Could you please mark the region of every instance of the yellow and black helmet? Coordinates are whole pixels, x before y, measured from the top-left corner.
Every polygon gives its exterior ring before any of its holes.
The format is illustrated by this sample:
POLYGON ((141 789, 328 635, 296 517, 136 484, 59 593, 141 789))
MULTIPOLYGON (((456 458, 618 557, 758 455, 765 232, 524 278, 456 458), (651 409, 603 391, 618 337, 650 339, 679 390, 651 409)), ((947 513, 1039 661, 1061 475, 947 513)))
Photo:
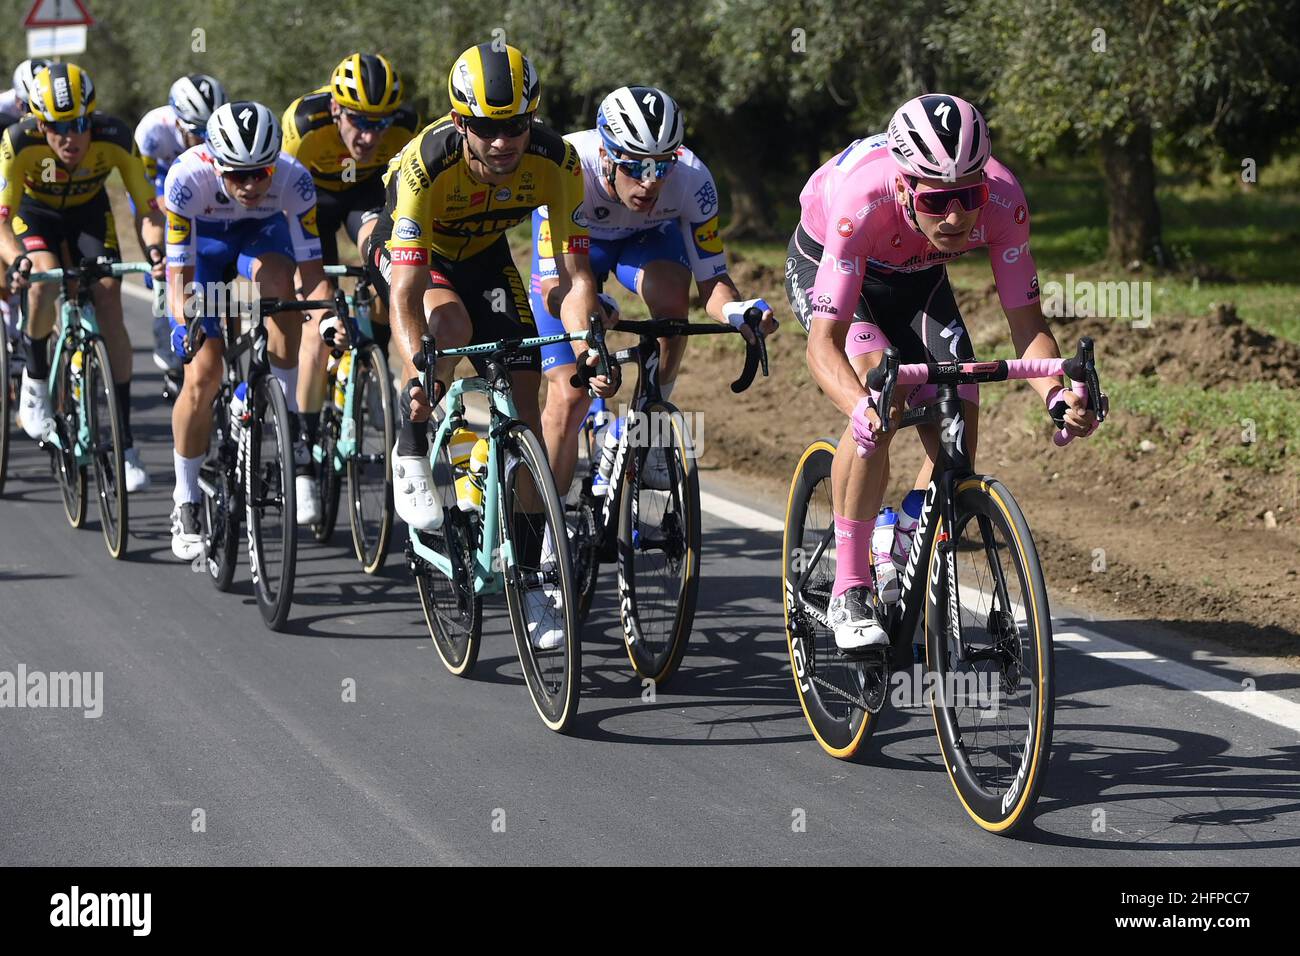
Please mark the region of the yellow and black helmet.
POLYGON ((94 112, 96 106, 94 85, 88 73, 76 65, 68 63, 54 63, 39 71, 34 78, 29 105, 31 113, 49 122, 69 121, 88 116, 94 112))
POLYGON ((514 46, 485 43, 468 49, 458 57, 449 75, 448 90, 452 110, 460 115, 504 119, 536 111, 540 98, 540 84, 536 73, 527 58, 514 46))
POLYGON ((403 98, 402 78, 383 55, 355 53, 344 59, 333 71, 330 87, 333 98, 342 108, 368 114, 387 114, 397 109, 403 98))

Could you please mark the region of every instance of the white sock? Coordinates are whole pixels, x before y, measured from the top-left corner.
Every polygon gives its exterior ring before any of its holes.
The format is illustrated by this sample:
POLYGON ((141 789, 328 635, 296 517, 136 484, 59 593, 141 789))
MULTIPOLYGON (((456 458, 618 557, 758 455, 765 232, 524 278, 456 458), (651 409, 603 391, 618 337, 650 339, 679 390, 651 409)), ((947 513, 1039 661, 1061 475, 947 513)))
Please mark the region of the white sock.
POLYGON ((548 568, 552 566, 556 559, 555 545, 550 526, 548 525, 545 530, 542 551, 541 549, 540 568, 548 568))
POLYGON ((274 377, 280 384, 285 394, 287 408, 290 413, 295 414, 299 413, 299 407, 296 389, 298 378, 298 368, 284 369, 272 365, 271 370, 274 377))
POLYGON ((22 373, 22 389, 34 392, 38 391, 44 393, 47 387, 47 380, 39 380, 30 377, 25 368, 22 373))
POLYGON ((178 505, 184 503, 198 503, 201 499, 201 490, 198 482, 200 470, 205 457, 201 455, 191 458, 186 458, 174 449, 173 451, 176 482, 173 494, 174 503, 178 505))
POLYGON ((672 381, 660 384, 660 390, 663 401, 668 401, 670 398, 675 385, 675 379, 672 381))

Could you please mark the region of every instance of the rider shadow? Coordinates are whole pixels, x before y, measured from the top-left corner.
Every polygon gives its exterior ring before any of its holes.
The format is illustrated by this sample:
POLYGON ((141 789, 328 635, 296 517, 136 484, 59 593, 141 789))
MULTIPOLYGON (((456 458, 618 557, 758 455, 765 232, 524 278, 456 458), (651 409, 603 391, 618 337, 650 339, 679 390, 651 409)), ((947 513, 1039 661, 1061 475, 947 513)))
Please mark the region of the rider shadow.
POLYGON ((1300 746, 1276 747, 1262 757, 1229 755, 1230 742, 1212 734, 1161 727, 1090 724, 1060 728, 1053 745, 1051 764, 1034 818, 1016 835, 1019 839, 1061 846, 1168 852, 1172 850, 1221 852, 1233 850, 1300 847, 1300 782, 1294 770, 1300 763, 1300 746), (1117 734, 1153 740, 1159 743, 1095 742, 1117 734), (1066 833, 1047 828, 1059 819, 1066 833))

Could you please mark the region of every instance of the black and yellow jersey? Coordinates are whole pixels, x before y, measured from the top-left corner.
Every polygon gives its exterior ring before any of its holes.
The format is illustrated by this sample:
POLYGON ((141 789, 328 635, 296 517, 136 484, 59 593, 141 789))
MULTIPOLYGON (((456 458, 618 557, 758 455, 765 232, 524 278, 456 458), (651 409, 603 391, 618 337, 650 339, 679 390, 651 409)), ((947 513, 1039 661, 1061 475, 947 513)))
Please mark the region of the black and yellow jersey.
POLYGON ((90 144, 84 157, 75 169, 69 170, 60 163, 40 129, 37 117, 30 117, 9 127, 0 139, 0 216, 10 216, 25 195, 49 208, 62 209, 84 205, 100 194, 110 173, 117 168, 137 210, 156 208, 155 188, 147 179, 142 159, 134 141, 132 128, 116 118, 96 112, 92 116, 90 144))
POLYGON ((348 181, 343 175, 351 159, 332 116, 330 87, 326 86, 299 98, 289 105, 282 118, 283 150, 308 168, 318 188, 334 192, 345 191, 382 173, 390 161, 419 130, 418 114, 407 106, 399 107, 393 114, 394 122, 381 136, 374 160, 355 164, 355 177, 348 181))
POLYGON ((554 131, 537 123, 532 127, 530 142, 517 168, 505 184, 488 184, 475 180, 463 155, 464 138, 456 129, 449 114, 426 127, 391 163, 385 173, 386 199, 384 214, 391 219, 391 236, 387 244, 393 264, 426 265, 429 251, 451 260, 464 260, 490 247, 502 233, 530 217, 535 208, 549 205, 552 236, 557 254, 589 252, 589 237, 582 217, 583 189, 582 168, 575 148, 554 131))

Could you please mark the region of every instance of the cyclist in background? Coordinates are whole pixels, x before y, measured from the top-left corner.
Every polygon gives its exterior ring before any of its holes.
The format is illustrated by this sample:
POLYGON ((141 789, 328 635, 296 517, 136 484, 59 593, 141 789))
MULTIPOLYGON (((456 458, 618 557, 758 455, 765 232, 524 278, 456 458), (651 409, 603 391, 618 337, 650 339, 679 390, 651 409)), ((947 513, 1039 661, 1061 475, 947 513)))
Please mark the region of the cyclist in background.
MULTIPOLYGON (((53 64, 37 73, 31 92, 31 117, 9 127, 0 140, 0 254, 9 262, 11 292, 29 291, 27 355, 18 413, 19 422, 30 437, 40 439, 52 418, 46 382, 50 371, 47 344, 54 325, 59 286, 46 282, 30 288, 29 273, 76 266, 82 258, 120 260, 115 224, 104 181, 115 168, 137 206, 135 223, 140 242, 157 278, 163 275, 163 220, 128 127, 117 118, 96 112, 95 88, 89 75, 74 64, 53 64)), ((124 430, 124 483, 128 493, 143 490, 151 483, 134 445, 130 422, 131 343, 123 320, 120 279, 104 278, 95 283, 91 295, 108 351, 124 430)))
MULTIPOLYGON (((879 434, 880 417, 863 383, 866 373, 880 363, 884 347, 896 345, 903 363, 971 361, 975 356, 948 278, 945 262, 985 245, 1018 358, 1059 358, 1059 348, 1042 315, 1036 270, 1029 248, 1029 212, 1021 185, 1007 167, 991 157, 986 121, 970 103, 951 95, 927 94, 908 101, 895 112, 886 135, 856 141, 817 170, 801 192, 802 217, 787 250, 786 293, 808 336, 807 359, 815 382, 849 419, 834 458, 832 482, 837 549, 836 574, 828 614, 839 649, 852 650, 889 643, 872 609, 870 538, 889 478, 888 448, 895 431, 879 434)), ((1082 438, 1096 428, 1096 417, 1057 377, 1030 380, 1055 424, 1082 438)), ((974 461, 978 420, 978 386, 965 384, 958 389, 963 405, 966 445, 974 461)), ((932 425, 918 428, 928 456, 914 487, 926 488, 938 454, 940 439, 932 425)), ((936 386, 925 386, 899 396, 892 413, 935 400, 936 386)))
MULTIPOLYGON (((342 227, 359 251, 364 248, 384 207, 383 171, 419 128, 417 112, 405 105, 402 79, 385 56, 355 53, 342 60, 333 71, 329 84, 293 101, 283 113, 284 152, 300 161, 310 172, 317 189, 317 219, 324 263, 339 263, 338 232, 342 227)), ((319 411, 326 396, 326 370, 329 350, 319 335, 317 322, 304 328, 299 357, 299 397, 307 447, 315 445, 319 411)), ((377 299, 371 316, 374 339, 386 356, 391 335, 384 303, 377 299)))
MULTIPOLYGON (((23 60, 14 71, 12 89, 0 93, 0 135, 11 126, 29 116, 30 89, 36 72, 48 65, 49 61, 41 58, 23 60)), ((0 319, 5 322, 11 341, 16 341, 19 333, 19 312, 16 304, 11 307, 6 288, 0 296, 0 319)))
MULTIPOLYGON (((310 175, 300 163, 281 152, 280 126, 269 109, 258 103, 238 100, 215 109, 207 125, 206 142, 183 153, 168 172, 166 183, 168 294, 173 351, 183 356, 188 322, 201 322, 205 339, 192 360, 173 410, 175 484, 172 549, 177 558, 191 560, 202 552, 199 473, 209 447, 212 403, 220 386, 224 349, 221 322, 212 292, 225 284, 233 270, 255 283, 259 297, 293 298, 295 265, 312 299, 327 294, 316 227, 315 188, 310 175), (201 316, 186 310, 188 296, 202 296, 201 316)), ((271 372, 284 391, 291 420, 289 433, 297 435, 297 360, 302 321, 298 313, 278 313, 267 326, 271 372)), ((295 440, 297 523, 309 525, 320 519, 316 491, 306 467, 307 449, 295 440)))
MULTIPOLYGON (((168 104, 148 111, 136 127, 134 138, 143 160, 147 176, 154 185, 156 194, 161 197, 167 172, 173 162, 186 150, 202 143, 207 122, 213 111, 228 100, 226 92, 220 81, 207 74, 191 74, 178 78, 170 88, 168 104)), ((154 364, 170 378, 174 387, 179 387, 183 365, 170 346, 170 323, 166 313, 154 317, 154 364)), ((152 289, 152 283, 146 280, 146 285, 152 289)))
MULTIPOLYGON (((692 277, 711 318, 739 327, 748 342, 754 334, 742 321, 747 308, 756 304, 763 309, 761 330, 766 334, 777 329, 771 310, 761 299, 743 300, 730 276, 719 230, 719 202, 714 180, 706 165, 683 144, 684 120, 676 102, 664 91, 649 87, 622 87, 609 94, 598 108, 595 128, 569 134, 564 138, 577 150, 582 170, 584 195, 580 220, 591 234, 591 269, 599 285, 613 273, 624 287, 641 297, 653 317, 685 319, 688 315, 692 277)), ((576 463, 578 429, 591 403, 587 391, 570 385, 575 359, 574 345, 562 343, 544 348, 541 365, 549 383, 543 418, 546 446, 559 489, 569 489, 576 463)), ((533 214, 532 308, 541 336, 562 332, 564 327, 554 316, 555 294, 559 282, 551 247, 551 224, 546 206, 533 214)), ((671 394, 688 339, 678 336, 660 340, 660 388, 666 401, 671 394)), ((647 458, 646 487, 667 489, 669 476, 661 448, 647 458)))

